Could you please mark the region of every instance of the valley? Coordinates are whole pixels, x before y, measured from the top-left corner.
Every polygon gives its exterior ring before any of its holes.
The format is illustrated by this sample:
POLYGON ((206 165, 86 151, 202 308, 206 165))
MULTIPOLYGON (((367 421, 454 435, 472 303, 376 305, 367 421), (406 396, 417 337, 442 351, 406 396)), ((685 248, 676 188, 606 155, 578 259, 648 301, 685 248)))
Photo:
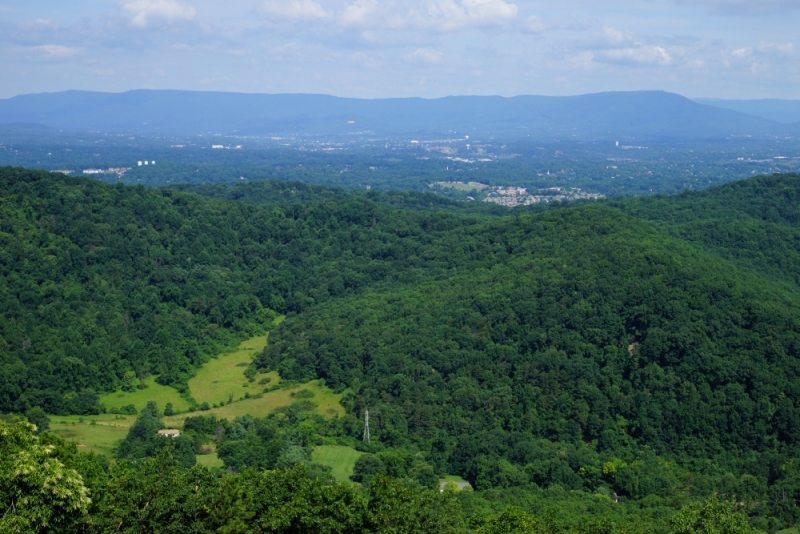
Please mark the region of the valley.
POLYGON ((99 470, 133 484, 129 474, 174 463, 174 479, 225 472, 242 484, 257 484, 248 476, 297 477, 343 492, 371 492, 392 483, 420 506, 453 505, 456 518, 497 517, 511 504, 534 516, 560 511, 557 530, 584 529, 594 520, 610 521, 621 531, 669 532, 668 518, 715 498, 743 503, 737 512, 751 527, 773 533, 793 526, 798 509, 774 497, 800 491, 793 459, 797 455, 800 289, 797 270, 800 175, 761 176, 697 192, 637 198, 592 199, 525 208, 486 208, 422 193, 370 194, 281 182, 151 189, 8 167, 0 173, 3 368, 0 395, 4 413, 49 420, 51 439, 63 439, 64 456, 93 451, 99 470), (371 440, 364 440, 364 417, 368 409, 371 440), (177 437, 159 437, 162 429, 177 429, 177 437))

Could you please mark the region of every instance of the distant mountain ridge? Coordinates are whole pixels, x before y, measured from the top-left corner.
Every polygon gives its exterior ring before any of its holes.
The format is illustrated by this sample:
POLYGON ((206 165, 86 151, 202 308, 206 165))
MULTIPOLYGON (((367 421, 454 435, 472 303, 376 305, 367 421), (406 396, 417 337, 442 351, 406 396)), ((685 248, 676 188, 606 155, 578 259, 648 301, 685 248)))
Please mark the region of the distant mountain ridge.
POLYGON ((750 114, 755 115, 778 122, 788 124, 800 122, 800 100, 772 99, 738 100, 716 99, 706 98, 704 99, 692 99, 696 102, 703 104, 750 114))
POLYGON ((0 101, 0 123, 37 123, 52 127, 78 131, 94 130, 110 132, 156 135, 238 134, 245 135, 344 135, 369 131, 378 135, 487 135, 499 137, 527 137, 547 139, 699 139, 722 138, 734 135, 772 135, 786 133, 787 126, 759 116, 699 103, 678 95, 660 91, 612 92, 562 97, 540 96, 454 96, 428 100, 420 98, 359 99, 309 94, 254 94, 160 90, 135 90, 122 93, 107 93, 79 91, 22 95, 0 101))

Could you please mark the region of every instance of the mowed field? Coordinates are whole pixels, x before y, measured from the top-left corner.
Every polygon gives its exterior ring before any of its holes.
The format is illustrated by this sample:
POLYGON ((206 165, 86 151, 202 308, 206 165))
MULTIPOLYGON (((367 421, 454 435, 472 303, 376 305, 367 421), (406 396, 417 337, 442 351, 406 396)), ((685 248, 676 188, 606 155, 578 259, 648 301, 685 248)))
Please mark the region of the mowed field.
POLYGON ((211 454, 203 455, 196 455, 197 464, 209 468, 216 467, 221 468, 223 467, 223 463, 221 459, 220 460, 215 452, 211 454))
POLYGON ((349 477, 353 472, 353 468, 356 461, 363 453, 349 447, 341 446, 318 446, 311 453, 312 462, 332 467, 331 475, 337 480, 345 482, 350 481, 349 477))
POLYGON ((136 389, 131 392, 119 391, 105 394, 100 396, 100 403, 104 405, 109 410, 113 408, 119 409, 121 407, 133 404, 138 411, 142 410, 146 405, 148 401, 152 400, 156 402, 160 410, 163 410, 167 402, 172 403, 174 411, 187 411, 190 405, 180 394, 176 389, 156 383, 154 376, 150 376, 145 381, 146 388, 142 389, 136 389))
POLYGON ((246 392, 254 393, 264 388, 258 385, 258 381, 266 375, 259 375, 254 383, 250 383, 243 373, 253 360, 256 354, 260 353, 267 345, 267 334, 249 339, 241 343, 235 352, 224 353, 204 364, 197 372, 196 376, 189 380, 188 384, 192 397, 199 403, 207 402, 211 405, 232 400, 236 401, 241 399, 246 392))
POLYGON ((480 190, 489 186, 478 182, 435 182, 437 183, 431 184, 431 188, 434 185, 450 188, 460 191, 468 192, 474 189, 480 190))
MULTIPOLYGON (((335 393, 318 381, 314 381, 285 389, 265 393, 259 398, 246 399, 208 410, 173 416, 164 418, 164 422, 167 426, 181 428, 186 415, 206 415, 213 414, 220 418, 231 420, 238 416, 247 415, 255 417, 264 417, 274 412, 280 408, 284 408, 300 400, 308 400, 317 405, 313 412, 325 417, 344 416, 344 409, 339 402, 342 395, 335 393), (308 399, 299 399, 291 395, 305 389, 311 391, 315 395, 308 399)), ((272 385, 280 381, 275 372, 259 376, 268 376, 273 378, 272 385)), ((255 394, 259 389, 251 388, 255 394)))
MULTIPOLYGON (((254 382, 249 382, 243 373, 256 354, 266 346, 267 335, 252 338, 241 343, 236 351, 222 354, 203 365, 189 382, 190 395, 199 403, 207 402, 211 405, 221 405, 208 410, 189 412, 190 403, 173 388, 157 384, 152 376, 145 381, 147 387, 129 392, 119 391, 103 395, 100 399, 107 409, 118 408, 133 404, 140 412, 150 400, 155 401, 161 413, 167 403, 172 403, 176 415, 163 418, 164 427, 182 429, 185 417, 193 415, 215 415, 219 418, 231 420, 239 416, 263 417, 301 400, 313 402, 315 406, 313 412, 327 418, 344 415, 344 409, 339 402, 342 396, 333 392, 320 381, 314 381, 262 394, 265 387, 280 384, 280 378, 277 372, 262 373, 257 376, 254 382), (293 395, 303 390, 313 393, 310 397, 297 398, 293 395), (258 382, 269 377, 269 383, 262 385, 258 382), (249 393, 250 398, 243 398, 249 393)), ((126 435, 137 416, 108 414, 93 416, 52 416, 50 428, 52 432, 69 441, 76 441, 82 449, 113 457, 113 449, 126 435)), ((211 467, 222 465, 216 454, 198 456, 198 463, 211 467)))
POLYGON ((52 416, 49 431, 68 441, 73 441, 77 442, 79 449, 86 452, 90 451, 109 457, 113 457, 112 448, 126 436, 130 427, 135 420, 135 416, 107 414, 92 416, 52 416))
MULTIPOLYGON (((231 398, 239 401, 247 391, 252 395, 262 391, 264 386, 259 386, 258 381, 271 374, 258 375, 255 382, 249 383, 243 372, 257 353, 263 350, 267 342, 267 335, 262 335, 243 341, 235 351, 221 354, 198 369, 196 376, 189 380, 190 395, 199 403, 207 402, 211 405, 226 402, 231 398)), ((118 391, 100 396, 100 401, 108 410, 133 404, 140 412, 150 400, 156 402, 161 411, 167 403, 172 403, 174 412, 188 412, 190 404, 176 389, 156 383, 153 375, 145 380, 146 388, 130 392, 118 391)))

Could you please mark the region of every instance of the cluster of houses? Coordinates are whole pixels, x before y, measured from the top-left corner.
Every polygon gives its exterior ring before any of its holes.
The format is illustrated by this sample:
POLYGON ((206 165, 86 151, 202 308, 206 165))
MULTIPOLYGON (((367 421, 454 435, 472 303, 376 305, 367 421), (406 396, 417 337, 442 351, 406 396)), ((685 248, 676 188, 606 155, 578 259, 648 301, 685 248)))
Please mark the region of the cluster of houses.
POLYGON ((489 202, 509 207, 522 206, 544 202, 559 201, 567 201, 581 199, 596 199, 605 198, 605 195, 585 192, 578 188, 572 188, 568 189, 556 187, 540 190, 535 194, 529 193, 526 188, 516 187, 491 187, 487 195, 482 201, 489 202))

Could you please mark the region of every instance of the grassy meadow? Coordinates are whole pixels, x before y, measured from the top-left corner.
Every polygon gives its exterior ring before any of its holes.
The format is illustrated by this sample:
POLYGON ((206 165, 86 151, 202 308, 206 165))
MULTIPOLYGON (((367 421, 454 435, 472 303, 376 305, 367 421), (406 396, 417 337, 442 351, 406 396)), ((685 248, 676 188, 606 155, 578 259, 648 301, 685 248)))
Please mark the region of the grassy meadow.
POLYGON ((342 446, 318 446, 312 452, 312 462, 332 467, 331 475, 338 481, 350 481, 349 477, 353 472, 353 468, 356 461, 363 453, 356 450, 350 447, 342 446))
POLYGON ((215 452, 211 454, 201 455, 196 455, 196 460, 198 465, 204 466, 208 468, 216 467, 221 468, 223 467, 223 463, 221 459, 220 460, 215 452))
POLYGON ((451 188, 458 191, 469 192, 475 189, 480 190, 489 186, 478 182, 436 182, 429 187, 437 186, 445 188, 451 188))
MULTIPOLYGON (((339 403, 342 394, 336 394, 318 381, 313 381, 308 383, 263 394, 260 398, 249 398, 207 410, 193 413, 192 415, 201 414, 205 415, 214 414, 219 418, 223 418, 231 420, 238 416, 249 415, 256 417, 263 417, 300 400, 309 400, 317 405, 313 412, 326 417, 340 416, 344 414, 344 409, 339 403), (292 395, 304 389, 312 392, 314 396, 308 399, 302 399, 296 398, 292 395)), ((164 422, 168 426, 180 428, 187 413, 164 418, 164 422)), ((272 384, 279 382, 276 372, 263 375, 273 378, 272 384)), ((250 386, 254 394, 260 390, 250 386)))
POLYGON ((120 440, 126 436, 129 429, 135 420, 136 416, 107 414, 92 416, 51 416, 50 428, 51 432, 68 441, 75 441, 81 450, 94 452, 109 457, 113 457, 112 450, 120 440))
POLYGON ((131 392, 118 391, 101 395, 100 402, 109 410, 113 408, 119 409, 121 407, 133 404, 137 410, 143 409, 146 405, 148 401, 153 400, 158 404, 159 409, 163 410, 164 406, 168 403, 172 403, 174 411, 187 411, 190 406, 188 401, 182 397, 176 389, 156 383, 154 376, 150 376, 145 381, 146 388, 142 389, 136 389, 131 392))
POLYGON ((246 392, 255 393, 263 388, 258 386, 258 381, 266 375, 259 375, 254 383, 250 383, 243 373, 253 360, 256 354, 264 350, 267 343, 267 334, 249 339, 241 343, 235 351, 221 354, 203 365, 188 383, 191 395, 199 403, 207 402, 211 405, 232 400, 240 400, 246 392))
MULTIPOLYGON (((262 394, 264 388, 280 383, 278 372, 260 373, 252 383, 242 374, 256 354, 266 347, 267 335, 262 335, 244 341, 233 351, 222 354, 203 365, 188 383, 190 395, 199 403, 207 402, 210 406, 219 405, 208 410, 189 412, 190 403, 173 388, 156 383, 153 376, 146 378, 145 388, 127 392, 119 391, 102 395, 100 399, 107 409, 118 409, 131 404, 141 411, 150 400, 155 401, 162 412, 167 403, 171 403, 177 415, 162 418, 166 428, 182 428, 184 419, 189 415, 213 415, 230 420, 243 415, 263 417, 300 400, 308 400, 315 404, 314 413, 327 417, 344 416, 344 408, 338 403, 342 395, 334 393, 319 380, 262 394), (312 394, 301 398, 294 395, 305 389, 312 394), (265 378, 270 379, 267 384, 258 384, 265 378), (250 398, 243 398, 248 392, 250 398)), ((113 457, 112 449, 127 435, 128 430, 136 419, 136 415, 117 415, 108 413, 96 416, 51 416, 51 431, 64 439, 76 441, 82 449, 113 457)), ((221 466, 223 462, 214 454, 198 456, 198 463, 208 466, 221 466)), ((353 451, 356 455, 349 465, 350 472, 358 454, 353 451)))

